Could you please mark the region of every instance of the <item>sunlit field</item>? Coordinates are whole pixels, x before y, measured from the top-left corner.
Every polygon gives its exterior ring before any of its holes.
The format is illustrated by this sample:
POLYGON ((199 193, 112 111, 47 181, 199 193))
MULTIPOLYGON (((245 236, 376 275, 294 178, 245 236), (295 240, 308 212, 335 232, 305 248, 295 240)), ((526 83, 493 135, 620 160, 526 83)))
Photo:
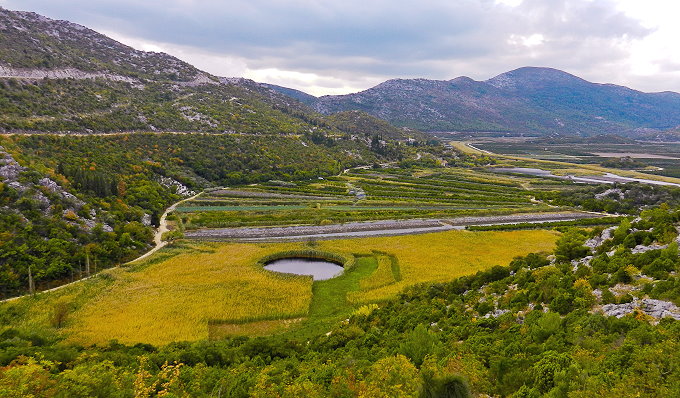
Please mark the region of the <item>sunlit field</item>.
POLYGON ((326 281, 313 283, 310 277, 279 274, 263 270, 257 261, 267 255, 282 251, 309 247, 309 243, 251 243, 197 244, 182 243, 180 247, 165 249, 149 260, 138 265, 110 270, 94 278, 58 291, 0 305, 0 315, 19 317, 22 325, 50 330, 63 335, 70 341, 82 344, 100 344, 114 339, 129 344, 141 342, 162 345, 174 341, 189 341, 220 337, 233 334, 256 335, 323 327, 325 321, 344 316, 364 304, 383 301, 394 296, 406 286, 429 281, 445 281, 497 265, 507 265, 512 257, 551 249, 557 237, 556 232, 535 230, 531 231, 492 232, 452 231, 420 235, 323 241, 314 244, 314 249, 359 256, 359 262, 341 277, 326 281))

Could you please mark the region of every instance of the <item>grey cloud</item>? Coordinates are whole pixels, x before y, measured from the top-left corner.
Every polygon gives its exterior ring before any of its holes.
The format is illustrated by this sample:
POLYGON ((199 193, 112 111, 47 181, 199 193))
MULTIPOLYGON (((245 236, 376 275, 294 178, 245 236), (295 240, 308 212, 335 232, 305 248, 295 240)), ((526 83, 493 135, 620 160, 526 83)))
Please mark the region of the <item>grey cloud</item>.
POLYGON ((495 5, 494 0, 431 0, 427 1, 363 0, 328 1, 314 0, 231 0, 227 1, 159 0, 77 0, 69 1, 39 0, 0 0, 0 5, 13 9, 28 9, 53 17, 71 20, 98 29, 117 32, 125 36, 172 45, 191 47, 205 51, 244 59, 250 69, 274 68, 326 75, 358 82, 379 78, 402 77, 451 78, 461 74, 487 78, 513 67, 532 64, 565 68, 575 74, 625 59, 628 54, 621 50, 621 43, 650 34, 638 22, 616 11, 612 1, 564 0, 526 0, 517 8, 495 5), (546 42, 529 49, 509 42, 510 35, 527 36, 542 34, 546 42))

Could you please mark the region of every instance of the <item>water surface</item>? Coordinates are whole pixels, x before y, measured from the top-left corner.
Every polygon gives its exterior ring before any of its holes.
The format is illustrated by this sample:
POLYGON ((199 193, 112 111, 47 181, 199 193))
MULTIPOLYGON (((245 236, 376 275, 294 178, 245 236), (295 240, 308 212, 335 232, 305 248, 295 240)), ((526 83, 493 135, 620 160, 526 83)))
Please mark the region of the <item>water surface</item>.
POLYGON ((582 176, 568 175, 564 176, 560 175, 555 175, 552 171, 533 168, 528 168, 515 167, 511 168, 491 168, 490 170, 494 172, 507 173, 515 173, 536 176, 553 178, 570 180, 576 182, 583 183, 608 184, 634 182, 639 182, 645 184, 671 186, 680 186, 680 184, 662 181, 639 178, 626 177, 611 173, 606 173, 601 176, 596 175, 588 176, 582 176))
POLYGON ((339 275, 343 272, 344 268, 341 266, 334 263, 322 260, 302 258, 287 258, 269 262, 264 268, 270 271, 295 274, 300 275, 311 275, 314 280, 325 280, 330 279, 339 275))

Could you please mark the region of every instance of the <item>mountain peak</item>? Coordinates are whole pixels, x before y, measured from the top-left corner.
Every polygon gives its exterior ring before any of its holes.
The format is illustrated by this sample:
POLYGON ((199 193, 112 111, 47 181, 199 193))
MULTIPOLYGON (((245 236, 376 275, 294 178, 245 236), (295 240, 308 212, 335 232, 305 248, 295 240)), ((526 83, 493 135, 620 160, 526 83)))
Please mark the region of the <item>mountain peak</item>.
POLYGON ((524 67, 504 73, 485 81, 478 81, 465 77, 459 77, 448 81, 417 79, 393 79, 362 92, 341 96, 326 96, 318 99, 314 104, 315 109, 323 113, 330 113, 353 109, 359 109, 399 126, 416 128, 426 131, 491 131, 524 133, 580 135, 629 132, 633 134, 636 128, 666 129, 680 124, 680 97, 677 93, 659 94, 647 94, 620 86, 592 83, 561 70, 541 67, 524 67))
POLYGON ((523 86, 532 86, 536 87, 550 85, 579 84, 587 83, 588 82, 576 76, 557 69, 546 67, 522 67, 511 71, 500 74, 486 81, 489 84, 498 88, 507 89, 514 89, 523 86))

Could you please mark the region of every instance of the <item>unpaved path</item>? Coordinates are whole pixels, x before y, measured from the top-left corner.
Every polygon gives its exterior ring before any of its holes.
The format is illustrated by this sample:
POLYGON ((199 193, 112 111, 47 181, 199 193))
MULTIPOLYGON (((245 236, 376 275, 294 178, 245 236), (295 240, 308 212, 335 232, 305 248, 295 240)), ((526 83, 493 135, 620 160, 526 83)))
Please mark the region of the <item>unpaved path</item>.
MULTIPOLYGON (((167 217, 170 212, 174 211, 177 206, 187 201, 194 199, 199 196, 202 192, 190 197, 179 201, 167 208, 159 220, 159 227, 154 236, 154 241, 155 245, 151 250, 136 258, 128 262, 123 264, 124 265, 130 264, 146 258, 164 247, 168 242, 162 240, 162 234, 169 231, 167 224, 167 217)), ((96 276, 98 274, 93 274, 93 275, 53 288, 41 291, 35 293, 44 293, 54 291, 76 283, 78 283, 96 276)), ((0 303, 5 302, 13 301, 23 297, 29 296, 30 294, 0 300, 0 303)))
POLYGON ((155 246, 149 251, 133 260, 130 261, 124 264, 125 265, 133 263, 143 259, 153 254, 165 246, 168 242, 162 240, 162 236, 165 232, 169 232, 167 221, 167 217, 171 212, 175 210, 177 206, 183 203, 194 199, 203 193, 202 192, 190 197, 189 197, 177 202, 166 209, 166 210, 160 218, 159 223, 159 227, 156 232, 154 239, 155 246))

